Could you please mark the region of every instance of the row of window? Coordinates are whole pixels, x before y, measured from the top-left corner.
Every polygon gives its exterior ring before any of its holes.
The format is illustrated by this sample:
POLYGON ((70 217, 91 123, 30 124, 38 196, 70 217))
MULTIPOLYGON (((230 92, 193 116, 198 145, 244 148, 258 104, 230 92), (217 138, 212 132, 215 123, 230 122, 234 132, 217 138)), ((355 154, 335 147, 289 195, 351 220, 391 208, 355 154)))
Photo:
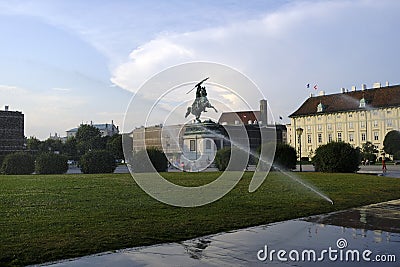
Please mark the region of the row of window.
MULTIPOLYGON (((371 112, 373 116, 377 116, 379 115, 378 110, 377 112, 376 110, 371 112)), ((391 115, 392 113, 392 111, 387 109, 386 114, 391 115)), ((319 121, 321 120, 323 116, 317 116, 317 120, 319 121)), ((361 117, 365 117, 365 112, 363 112, 361 113, 360 114, 361 117)), ((351 114, 348 114, 348 117, 351 118, 353 117, 353 114, 349 113, 351 114)), ((340 119, 342 115, 336 115, 336 118, 340 119)), ((311 121, 311 117, 309 117, 308 116, 307 121, 311 121)), ((327 116, 328 121, 330 118, 331 120, 331 116, 327 116)))
MULTIPOLYGON (((318 133, 317 137, 318 141, 318 143, 323 143, 322 133, 318 133)), ((373 133, 374 137, 374 141, 379 141, 379 132, 375 132, 373 133)), ((311 134, 307 134, 307 143, 311 144, 312 142, 312 136, 311 134)), ((342 134, 340 131, 338 134, 337 132, 337 141, 343 141, 342 134)), ((349 139, 348 137, 349 142, 354 142, 354 135, 353 133, 349 133, 349 139)), ((334 134, 330 133, 328 135, 328 142, 332 142, 333 140, 333 135, 334 134)), ((361 141, 366 141, 366 133, 361 133, 361 141)))
MULTIPOLYGON (((387 121, 386 119, 386 126, 389 127, 393 127, 393 121, 392 119, 388 119, 387 121)), ((350 129, 354 129, 354 123, 352 122, 348 122, 348 128, 350 129)), ((341 130, 342 128, 343 123, 337 123, 336 126, 337 130, 341 130)), ((379 122, 376 120, 374 120, 373 123, 373 127, 377 128, 378 126, 379 128, 379 122)), ((366 128, 366 123, 365 121, 361 121, 360 124, 360 128, 366 128)), ((317 130, 320 131, 322 131, 323 126, 322 124, 318 124, 317 126, 317 130)), ((332 124, 328 123, 327 126, 327 130, 332 130, 332 124)), ((308 125, 307 127, 307 131, 311 131, 311 125, 308 125)))

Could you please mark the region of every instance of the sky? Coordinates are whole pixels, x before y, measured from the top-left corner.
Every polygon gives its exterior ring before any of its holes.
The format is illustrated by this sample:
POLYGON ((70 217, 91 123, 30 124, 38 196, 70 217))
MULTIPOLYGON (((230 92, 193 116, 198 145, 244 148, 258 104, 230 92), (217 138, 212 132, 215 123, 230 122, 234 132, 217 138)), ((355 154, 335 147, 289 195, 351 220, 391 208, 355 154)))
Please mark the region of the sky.
MULTIPOLYGON (((399 84, 400 42, 398 14, 400 10, 400 1, 395 0, 279 1, 275 0, 249 1, 183 1, 130 1, 126 0, 104 1, 53 0, 15 1, 0 1, 0 109, 7 105, 13 110, 22 111, 25 115, 25 135, 45 139, 56 133, 65 137, 65 131, 84 123, 114 123, 122 128, 126 111, 134 95, 138 104, 130 118, 134 124, 135 118, 146 115, 140 103, 150 103, 156 99, 150 90, 138 90, 153 76, 166 69, 179 64, 198 61, 222 64, 241 72, 255 83, 268 101, 277 123, 289 123, 288 115, 294 112, 311 93, 318 94, 324 90, 326 94, 339 93, 342 87, 349 89, 354 85, 359 89, 365 83, 369 89, 374 82, 399 84), (316 83, 319 90, 312 89, 316 83)), ((249 91, 247 98, 260 96, 249 91)))

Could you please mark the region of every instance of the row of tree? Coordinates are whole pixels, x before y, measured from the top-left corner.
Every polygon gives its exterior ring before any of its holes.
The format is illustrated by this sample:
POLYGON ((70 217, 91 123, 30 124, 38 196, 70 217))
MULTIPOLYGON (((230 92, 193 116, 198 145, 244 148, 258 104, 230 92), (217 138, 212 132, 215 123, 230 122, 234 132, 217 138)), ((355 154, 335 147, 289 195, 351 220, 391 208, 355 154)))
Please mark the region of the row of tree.
POLYGON ((35 137, 31 137, 27 139, 27 150, 34 154, 51 153, 56 153, 64 155, 71 160, 78 160, 89 151, 94 150, 107 150, 113 155, 115 159, 122 159, 124 158, 122 146, 122 134, 116 134, 112 136, 108 136, 102 137, 99 129, 91 125, 84 124, 79 127, 75 137, 69 137, 64 143, 60 140, 50 138, 44 141, 40 141, 35 137))

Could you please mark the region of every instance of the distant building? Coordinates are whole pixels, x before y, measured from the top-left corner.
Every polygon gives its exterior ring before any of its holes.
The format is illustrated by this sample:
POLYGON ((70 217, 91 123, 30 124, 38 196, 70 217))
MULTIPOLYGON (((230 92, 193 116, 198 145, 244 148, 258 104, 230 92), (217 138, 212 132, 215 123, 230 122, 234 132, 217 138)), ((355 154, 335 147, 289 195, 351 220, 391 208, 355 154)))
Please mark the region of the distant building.
POLYGON ((25 141, 24 133, 24 114, 18 111, 10 111, 8 106, 5 106, 5 110, 0 110, 0 155, 4 155, 10 153, 23 150, 24 148, 24 139, 25 141))
MULTIPOLYGON (((95 127, 95 128, 99 129, 102 137, 108 136, 112 136, 116 134, 119 134, 119 127, 115 125, 114 124, 112 120, 111 124, 107 123, 101 124, 93 124, 91 121, 90 125, 95 127)), ((66 131, 67 135, 67 138, 71 137, 75 137, 78 130, 78 128, 74 128, 66 131)))
POLYGON ((365 84, 361 85, 361 90, 357 90, 354 85, 350 91, 342 88, 340 93, 327 95, 322 90, 318 96, 312 95, 294 112, 289 116, 292 122, 288 126, 289 143, 298 150, 301 140, 301 155, 311 157, 319 146, 326 144, 333 141, 341 141, 349 143, 355 147, 360 147, 368 141, 375 145, 378 150, 383 150, 383 141, 387 133, 392 130, 400 130, 400 85, 391 86, 387 83, 383 88, 380 83, 374 83, 372 89, 367 89, 365 84), (300 139, 296 133, 297 128, 303 129, 300 139))
POLYGON ((260 111, 248 111, 226 112, 222 113, 219 119, 218 123, 222 125, 227 129, 233 129, 237 126, 244 126, 247 132, 249 138, 250 144, 250 148, 254 151, 260 146, 261 142, 261 131, 265 131, 265 136, 271 137, 270 136, 269 132, 275 128, 276 138, 276 143, 287 143, 287 130, 285 125, 276 124, 274 125, 270 125, 267 123, 268 119, 268 111, 267 100, 262 99, 264 100, 260 100, 260 111))

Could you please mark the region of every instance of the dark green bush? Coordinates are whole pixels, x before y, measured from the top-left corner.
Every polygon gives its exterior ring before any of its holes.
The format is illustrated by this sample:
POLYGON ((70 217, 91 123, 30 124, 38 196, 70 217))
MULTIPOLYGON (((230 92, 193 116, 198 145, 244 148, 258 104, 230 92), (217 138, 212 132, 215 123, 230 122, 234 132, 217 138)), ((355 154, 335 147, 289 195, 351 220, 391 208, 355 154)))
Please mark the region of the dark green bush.
POLYGON ((231 150, 228 146, 217 151, 214 161, 215 162, 215 166, 217 167, 219 171, 225 171, 228 165, 230 158, 231 152, 231 150))
POLYGON ((235 147, 231 148, 230 147, 226 147, 217 151, 214 162, 219 171, 223 171, 227 170, 232 171, 242 171, 247 168, 247 166, 250 160, 250 154, 243 150, 239 148, 235 147), (232 150, 235 156, 231 158, 231 156, 232 150))
POLYGON ((45 153, 40 155, 36 158, 35 167, 35 172, 39 174, 62 174, 67 172, 68 168, 67 160, 66 156, 52 153, 45 153))
POLYGON ((334 172, 349 173, 357 171, 359 169, 360 159, 360 153, 358 149, 352 147, 350 144, 342 142, 331 142, 316 149, 315 155, 312 161, 316 171, 327 172, 334 172))
POLYGON ((32 174, 34 171, 35 167, 34 158, 29 154, 21 152, 17 152, 17 153, 10 154, 5 157, 2 164, 1 172, 5 174, 32 174))
POLYGON ((114 158, 111 153, 105 150, 91 150, 86 153, 81 157, 80 161, 81 171, 84 173, 113 173, 116 167, 115 159, 114 158))
POLYGON ((288 170, 297 168, 296 167, 296 165, 297 157, 295 148, 294 148, 287 144, 280 144, 280 143, 276 145, 276 147, 274 161, 273 165, 278 166, 276 167, 282 168, 288 170))
POLYGON ((133 171, 136 172, 150 172, 154 171, 154 169, 158 172, 164 172, 167 170, 168 166, 168 160, 165 155, 162 151, 156 148, 147 148, 146 150, 142 150, 137 152, 133 157, 132 163, 133 171), (148 159, 150 159, 151 165, 149 164, 148 159))
MULTIPOLYGON (((287 144, 277 143, 272 142, 270 143, 263 144, 265 151, 271 151, 274 147, 275 145, 275 152, 273 162, 273 167, 271 170, 281 169, 286 170, 295 169, 296 167, 297 158, 296 151, 294 148, 287 144)), ((260 146, 257 151, 259 155, 261 151, 261 147, 260 146)), ((267 153, 272 155, 272 151, 267 153)))
POLYGON ((400 131, 395 130, 391 130, 393 131, 388 132, 385 137, 383 143, 385 152, 391 155, 393 155, 400 151, 400 131))

